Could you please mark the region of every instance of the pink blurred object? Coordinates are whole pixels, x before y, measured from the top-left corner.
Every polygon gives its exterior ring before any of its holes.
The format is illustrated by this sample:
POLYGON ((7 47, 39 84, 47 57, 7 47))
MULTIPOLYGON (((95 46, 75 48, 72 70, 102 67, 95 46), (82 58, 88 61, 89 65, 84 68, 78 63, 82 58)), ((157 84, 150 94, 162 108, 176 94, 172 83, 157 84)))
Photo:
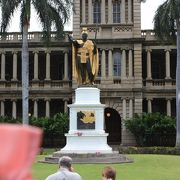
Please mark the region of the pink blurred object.
POLYGON ((39 149, 41 142, 42 137, 42 133, 41 129, 29 126, 16 125, 8 124, 1 124, 0 127, 0 180, 31 180, 33 179, 31 173, 31 167, 36 155, 39 151, 39 149))

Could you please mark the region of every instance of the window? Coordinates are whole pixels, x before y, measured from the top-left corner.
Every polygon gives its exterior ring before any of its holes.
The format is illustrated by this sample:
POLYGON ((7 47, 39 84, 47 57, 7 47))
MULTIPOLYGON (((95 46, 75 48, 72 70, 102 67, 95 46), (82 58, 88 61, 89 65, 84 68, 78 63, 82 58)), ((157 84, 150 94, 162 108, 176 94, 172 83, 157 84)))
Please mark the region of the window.
POLYGON ((101 10, 100 1, 96 1, 94 2, 93 11, 93 23, 100 23, 101 21, 101 10))
POLYGON ((116 1, 118 0, 114 1, 113 6, 113 23, 120 23, 120 9, 121 5, 120 7, 120 1, 116 1))
POLYGON ((114 61, 113 66, 114 76, 121 76, 121 56, 120 51, 116 50, 115 50, 113 54, 113 63, 114 61))
POLYGON ((165 68, 166 64, 165 66, 164 56, 164 52, 161 48, 161 50, 153 50, 151 54, 152 71, 152 78, 155 79, 164 79, 166 75, 165 74, 165 68))

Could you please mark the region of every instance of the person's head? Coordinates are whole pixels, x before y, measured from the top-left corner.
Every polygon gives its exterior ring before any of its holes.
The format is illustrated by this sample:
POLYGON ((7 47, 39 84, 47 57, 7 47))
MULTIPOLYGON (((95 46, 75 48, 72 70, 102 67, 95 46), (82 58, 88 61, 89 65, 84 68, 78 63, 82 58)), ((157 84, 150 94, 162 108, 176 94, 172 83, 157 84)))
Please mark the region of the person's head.
POLYGON ((59 160, 59 166, 62 167, 66 168, 70 170, 72 165, 72 158, 68 156, 62 156, 59 160))
POLYGON ((115 180, 116 176, 116 173, 115 169, 109 166, 106 166, 103 170, 102 174, 103 180, 115 180))
POLYGON ((86 33, 82 33, 82 40, 85 41, 87 40, 88 36, 88 34, 86 33))
POLYGON ((88 36, 87 28, 83 28, 82 31, 82 40, 85 41, 87 40, 88 36))

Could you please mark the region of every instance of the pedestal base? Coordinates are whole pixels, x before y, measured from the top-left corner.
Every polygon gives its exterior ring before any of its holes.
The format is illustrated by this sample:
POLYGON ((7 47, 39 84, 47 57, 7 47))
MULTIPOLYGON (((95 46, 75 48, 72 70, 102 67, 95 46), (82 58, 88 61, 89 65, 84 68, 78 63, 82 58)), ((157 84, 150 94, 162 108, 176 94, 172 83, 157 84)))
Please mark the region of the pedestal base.
POLYGON ((66 138, 67 142, 65 147, 64 148, 60 150, 60 153, 66 154, 73 153, 79 154, 96 153, 107 153, 112 153, 112 148, 107 145, 107 138, 108 134, 105 133, 101 134, 84 134, 80 132, 78 133, 77 131, 77 134, 66 134, 66 138))
POLYGON ((107 142, 107 138, 108 134, 104 132, 104 111, 105 105, 101 104, 100 101, 100 91, 98 88, 90 87, 82 87, 75 90, 75 103, 67 106, 70 108, 70 128, 68 134, 66 134, 66 145, 64 148, 60 150, 60 153, 67 154, 73 153, 77 154, 98 153, 104 154, 102 153, 112 153, 112 148, 108 146, 107 142))

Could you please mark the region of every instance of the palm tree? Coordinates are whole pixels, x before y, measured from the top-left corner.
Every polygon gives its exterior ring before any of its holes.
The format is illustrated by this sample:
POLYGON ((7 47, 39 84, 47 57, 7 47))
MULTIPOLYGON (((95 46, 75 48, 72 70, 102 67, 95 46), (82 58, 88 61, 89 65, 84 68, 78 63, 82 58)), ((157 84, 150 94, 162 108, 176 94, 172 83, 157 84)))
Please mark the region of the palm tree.
POLYGON ((21 13, 20 20, 20 25, 22 32, 23 41, 22 42, 22 56, 21 54, 22 60, 22 98, 23 120, 23 124, 29 124, 29 119, 28 115, 29 107, 28 103, 29 97, 29 64, 28 41, 28 29, 30 21, 31 13, 31 6, 33 5, 36 11, 43 28, 43 32, 45 38, 49 43, 52 26, 53 25, 54 25, 57 32, 58 37, 62 36, 64 24, 66 23, 70 16, 73 0, 0 0, 0 5, 2 14, 1 25, 0 23, 1 29, 1 33, 3 34, 6 32, 11 19, 16 9, 20 8, 21 13))
POLYGON ((176 131, 176 146, 179 147, 180 147, 180 1, 178 0, 166 0, 163 4, 159 6, 154 17, 154 27, 155 33, 159 39, 160 38, 162 40, 168 41, 167 40, 176 42, 177 44, 177 59, 176 78, 176 126, 177 124, 176 131))

